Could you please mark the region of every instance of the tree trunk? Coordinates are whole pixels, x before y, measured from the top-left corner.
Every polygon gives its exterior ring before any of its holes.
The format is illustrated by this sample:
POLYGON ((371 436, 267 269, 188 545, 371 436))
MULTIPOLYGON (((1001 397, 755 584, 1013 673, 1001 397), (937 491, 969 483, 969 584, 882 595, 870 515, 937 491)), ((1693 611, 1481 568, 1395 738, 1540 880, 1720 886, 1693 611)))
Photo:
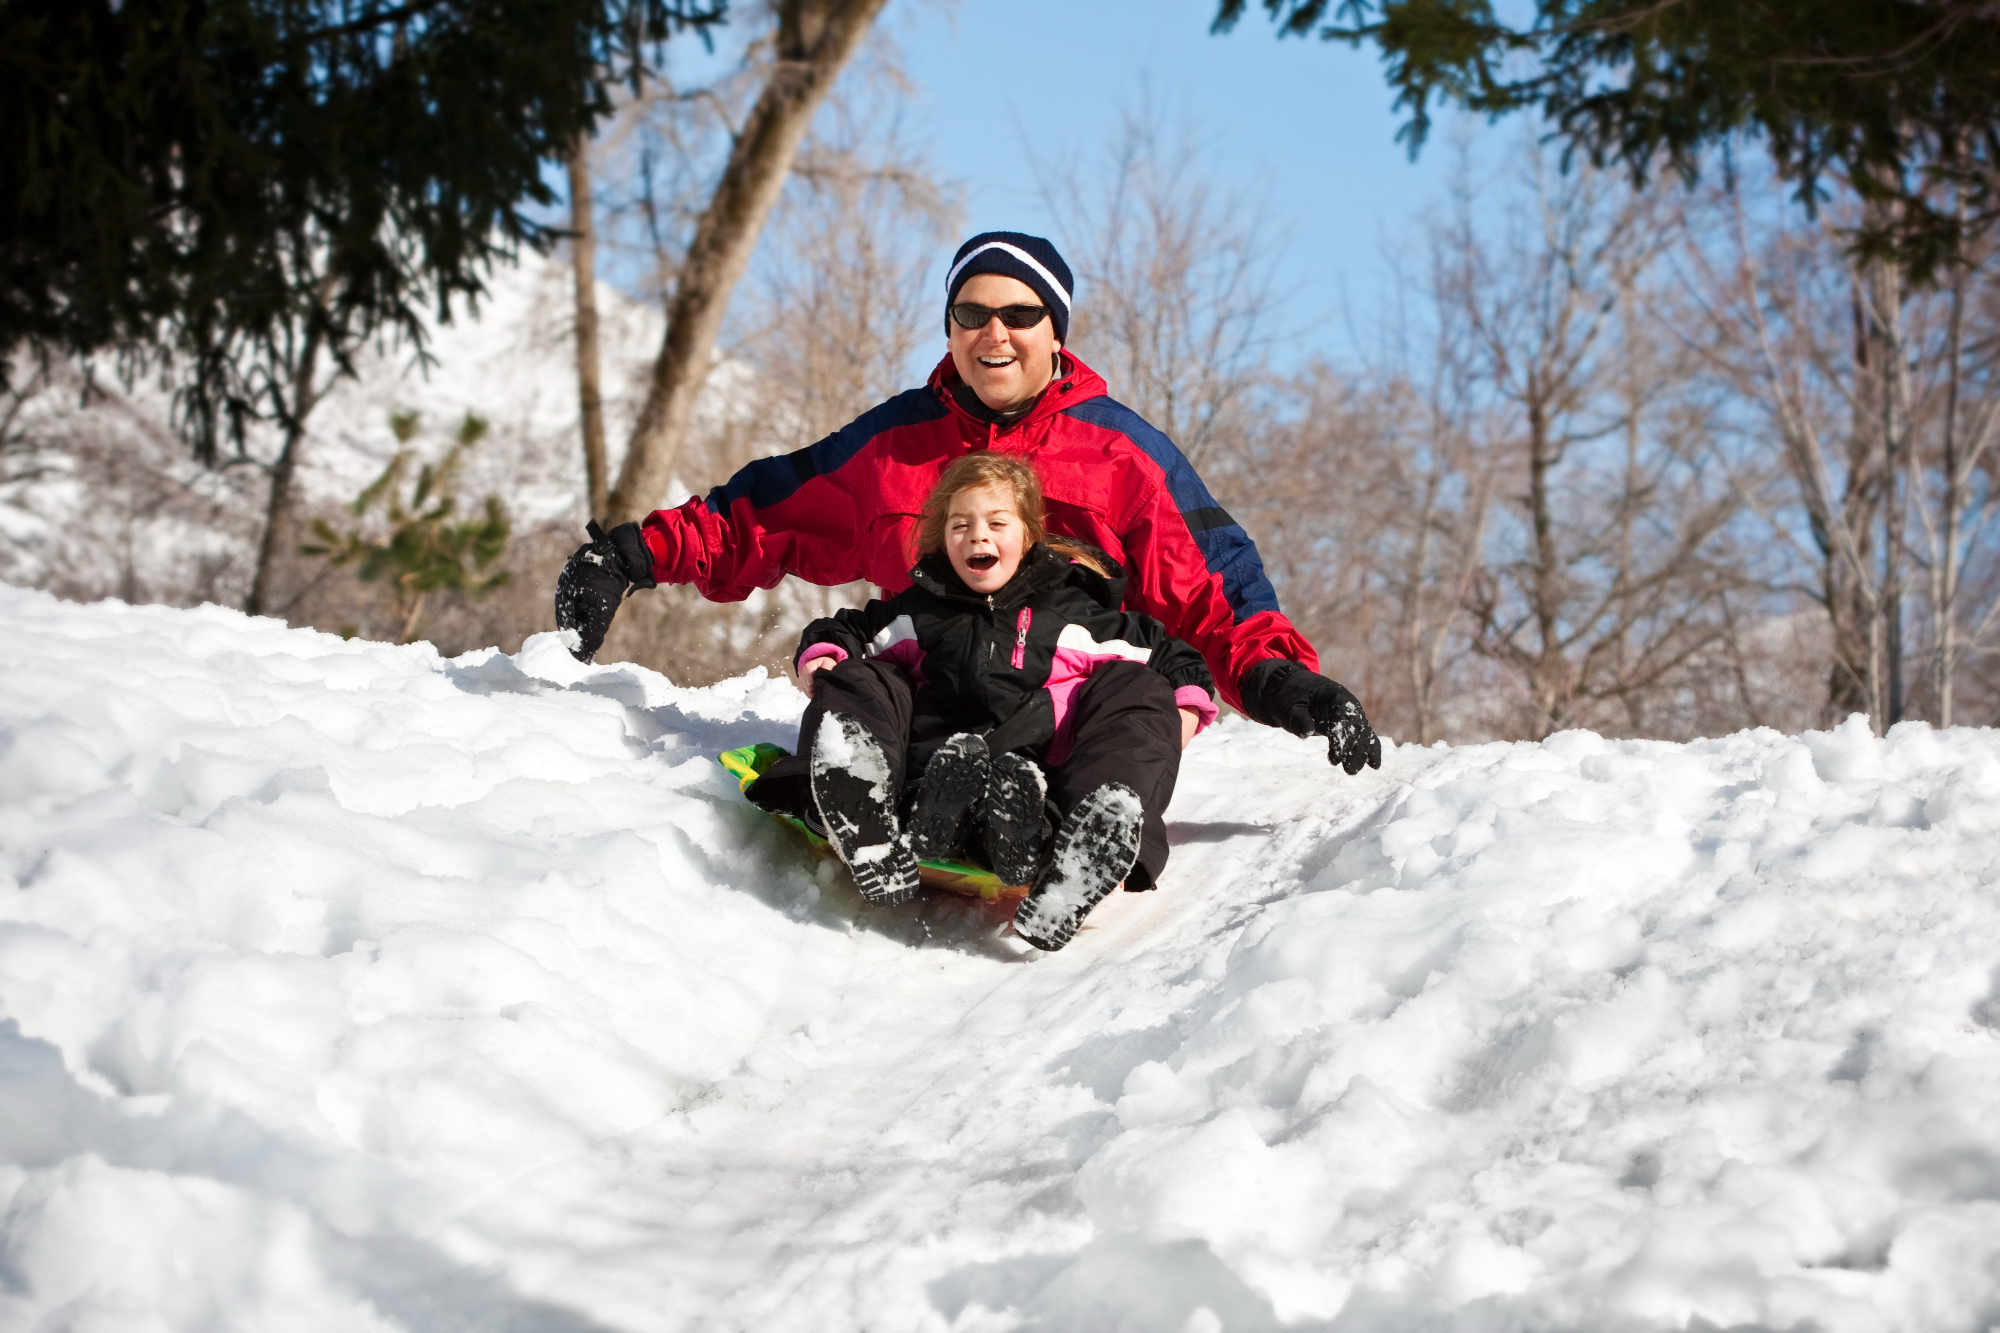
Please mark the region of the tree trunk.
POLYGON ((567 159, 571 202, 572 249, 575 290, 575 336, 581 425, 589 514, 601 521, 608 516, 608 480, 601 392, 598 323, 594 271, 594 208, 585 140, 580 136, 573 145, 567 159))
POLYGON ((1410 557, 1399 634, 1401 650, 1405 653, 1412 691, 1417 743, 1423 747, 1431 742, 1431 692, 1433 677, 1424 650, 1427 626, 1426 609, 1426 591, 1430 568, 1430 553, 1440 488, 1439 474, 1442 466, 1435 458, 1425 478, 1424 495, 1416 528, 1416 542, 1410 557))
POLYGON ((1964 485, 1960 472, 1958 431, 1962 374, 1963 317, 1966 280, 1965 266, 1958 266, 1953 274, 1947 341, 1947 397, 1943 435, 1941 469, 1944 481, 1939 558, 1933 561, 1933 675, 1934 721, 1941 728, 1953 724, 1954 698, 1953 684, 1958 650, 1956 624, 1960 573, 1958 548, 1964 485))
MULTIPOLYGON (((1809 496, 1818 493, 1816 506, 1810 508, 1815 539, 1823 555, 1822 588, 1833 636, 1833 657, 1828 674, 1827 720, 1835 723, 1856 712, 1864 713, 1879 733, 1885 717, 1882 620, 1884 611, 1876 546, 1885 494, 1878 444, 1879 432, 1858 407, 1845 441, 1844 484, 1837 497, 1825 483, 1817 438, 1802 438, 1794 444, 1792 463, 1809 496)), ((1850 301, 1855 377, 1852 399, 1860 405, 1876 400, 1882 352, 1869 308, 1872 301, 1866 273, 1855 275, 1850 301)))
POLYGON ((399 633, 398 643, 405 644, 411 643, 421 623, 426 597, 425 593, 417 593, 410 603, 399 633))
POLYGON ((1530 487, 1529 500, 1534 539, 1534 564, 1532 576, 1532 610, 1538 634, 1538 657, 1531 670, 1532 689, 1543 716, 1536 722, 1540 737, 1557 730, 1566 715, 1565 661, 1558 622, 1558 588, 1559 558, 1554 537, 1548 474, 1554 462, 1550 426, 1537 393, 1528 408, 1530 487))
POLYGON ((292 532, 295 503, 294 476, 303 447, 306 419, 319 396, 314 384, 321 341, 319 320, 310 321, 294 380, 292 408, 284 425, 284 441, 279 455, 273 464, 265 527, 261 539, 253 584, 244 606, 245 613, 255 616, 271 613, 274 604, 273 584, 278 553, 292 532))
POLYGON ((710 369, 710 361, 731 292, 745 270, 763 226, 776 201, 815 111, 887 0, 781 0, 776 63, 734 146, 720 183, 698 223, 670 305, 663 345, 608 508, 613 522, 641 519, 662 501, 683 444, 694 401, 710 369))
MULTIPOLYGON (((1636 617, 1626 612, 1638 564, 1635 523, 1639 499, 1647 485, 1641 464, 1641 417, 1646 401, 1641 368, 1631 351, 1639 346, 1632 275, 1627 273, 1619 284, 1621 337, 1625 354, 1618 358, 1618 395, 1623 415, 1624 472, 1621 498, 1617 512, 1617 566, 1613 576, 1612 594, 1619 609, 1616 637, 1611 649, 1613 679, 1621 682, 1629 677, 1631 627, 1636 617)), ((1645 735, 1641 692, 1628 692, 1621 696, 1631 735, 1645 735)))
POLYGON ((1877 369, 1882 460, 1883 530, 1881 628, 1884 682, 1883 717, 1875 723, 1879 732, 1903 720, 1906 695, 1903 655, 1902 596, 1906 509, 1902 476, 1906 465, 1906 366, 1901 314, 1903 287, 1900 267, 1890 260, 1875 261, 1869 287, 1873 335, 1878 346, 1877 369))

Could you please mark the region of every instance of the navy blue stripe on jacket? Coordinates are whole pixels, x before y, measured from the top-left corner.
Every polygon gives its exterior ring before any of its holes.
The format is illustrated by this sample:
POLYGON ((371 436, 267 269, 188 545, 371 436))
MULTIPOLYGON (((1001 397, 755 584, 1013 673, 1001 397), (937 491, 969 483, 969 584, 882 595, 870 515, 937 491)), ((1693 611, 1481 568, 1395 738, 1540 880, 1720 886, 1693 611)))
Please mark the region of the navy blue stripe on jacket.
POLYGON ((814 477, 830 474, 846 464, 874 438, 890 430, 937 420, 949 411, 928 388, 908 390, 875 407, 836 432, 801 450, 755 460, 738 471, 726 485, 712 489, 705 502, 711 512, 725 516, 736 501, 747 497, 755 509, 768 509, 784 501, 814 477))
POLYGON ((1205 486, 1185 456, 1168 437, 1129 408, 1104 395, 1067 409, 1064 415, 1126 436, 1162 470, 1169 495, 1187 524, 1209 572, 1221 575, 1224 595, 1238 623, 1258 613, 1280 611, 1275 592, 1250 535, 1225 512, 1205 486))

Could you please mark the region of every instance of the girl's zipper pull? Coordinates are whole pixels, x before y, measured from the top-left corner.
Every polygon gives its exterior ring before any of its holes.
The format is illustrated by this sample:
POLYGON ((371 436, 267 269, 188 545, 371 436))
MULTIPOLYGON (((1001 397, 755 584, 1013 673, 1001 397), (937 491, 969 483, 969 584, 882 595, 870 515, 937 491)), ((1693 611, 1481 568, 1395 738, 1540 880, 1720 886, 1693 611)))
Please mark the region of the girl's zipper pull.
POLYGON ((1017 634, 1010 666, 1017 670, 1024 668, 1026 645, 1032 620, 1032 609, 1024 606, 1019 615, 1017 621, 1017 634))

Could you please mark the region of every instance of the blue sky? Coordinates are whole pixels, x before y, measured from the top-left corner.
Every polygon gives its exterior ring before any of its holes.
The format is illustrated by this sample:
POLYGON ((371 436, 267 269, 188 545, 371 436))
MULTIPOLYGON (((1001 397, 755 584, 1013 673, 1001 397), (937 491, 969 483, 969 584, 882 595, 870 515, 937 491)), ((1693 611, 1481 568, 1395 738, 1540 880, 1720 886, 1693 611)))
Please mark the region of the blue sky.
MULTIPOLYGON (((1064 221, 1051 215, 1038 190, 1033 161, 1073 153, 1088 161, 1116 134, 1122 110, 1145 102, 1192 125, 1203 141, 1206 171, 1266 196, 1270 229, 1288 236, 1278 268, 1279 288, 1290 293, 1283 317, 1313 348, 1337 355, 1349 350, 1344 309, 1366 324, 1388 296, 1383 243, 1409 231, 1442 193, 1453 155, 1443 119, 1415 163, 1395 136, 1402 119, 1374 52, 1315 40, 1278 39, 1260 10, 1227 36, 1210 36, 1214 0, 894 0, 881 21, 903 49, 906 69, 917 83, 911 124, 930 136, 940 171, 967 183, 967 221, 973 229, 1012 228, 1061 237, 1064 221)), ((1470 131, 1475 156, 1508 130, 1480 127, 1470 131)))

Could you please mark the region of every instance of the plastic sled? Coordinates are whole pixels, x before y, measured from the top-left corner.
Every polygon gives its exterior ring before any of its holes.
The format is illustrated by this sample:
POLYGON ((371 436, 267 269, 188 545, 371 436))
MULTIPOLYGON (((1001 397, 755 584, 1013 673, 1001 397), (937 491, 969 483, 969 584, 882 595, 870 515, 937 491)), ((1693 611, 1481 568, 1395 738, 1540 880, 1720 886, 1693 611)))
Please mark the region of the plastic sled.
MULTIPOLYGON (((1002 882, 991 870, 968 863, 944 859, 919 862, 920 877, 923 885, 989 901, 1024 897, 1028 886, 1011 886, 1002 882)), ((773 743, 759 743, 727 751, 717 756, 722 766, 738 780, 739 790, 744 790, 773 764, 791 753, 773 743)), ((788 829, 818 856, 829 857, 835 855, 827 841, 795 816, 765 811, 774 820, 788 829)))

